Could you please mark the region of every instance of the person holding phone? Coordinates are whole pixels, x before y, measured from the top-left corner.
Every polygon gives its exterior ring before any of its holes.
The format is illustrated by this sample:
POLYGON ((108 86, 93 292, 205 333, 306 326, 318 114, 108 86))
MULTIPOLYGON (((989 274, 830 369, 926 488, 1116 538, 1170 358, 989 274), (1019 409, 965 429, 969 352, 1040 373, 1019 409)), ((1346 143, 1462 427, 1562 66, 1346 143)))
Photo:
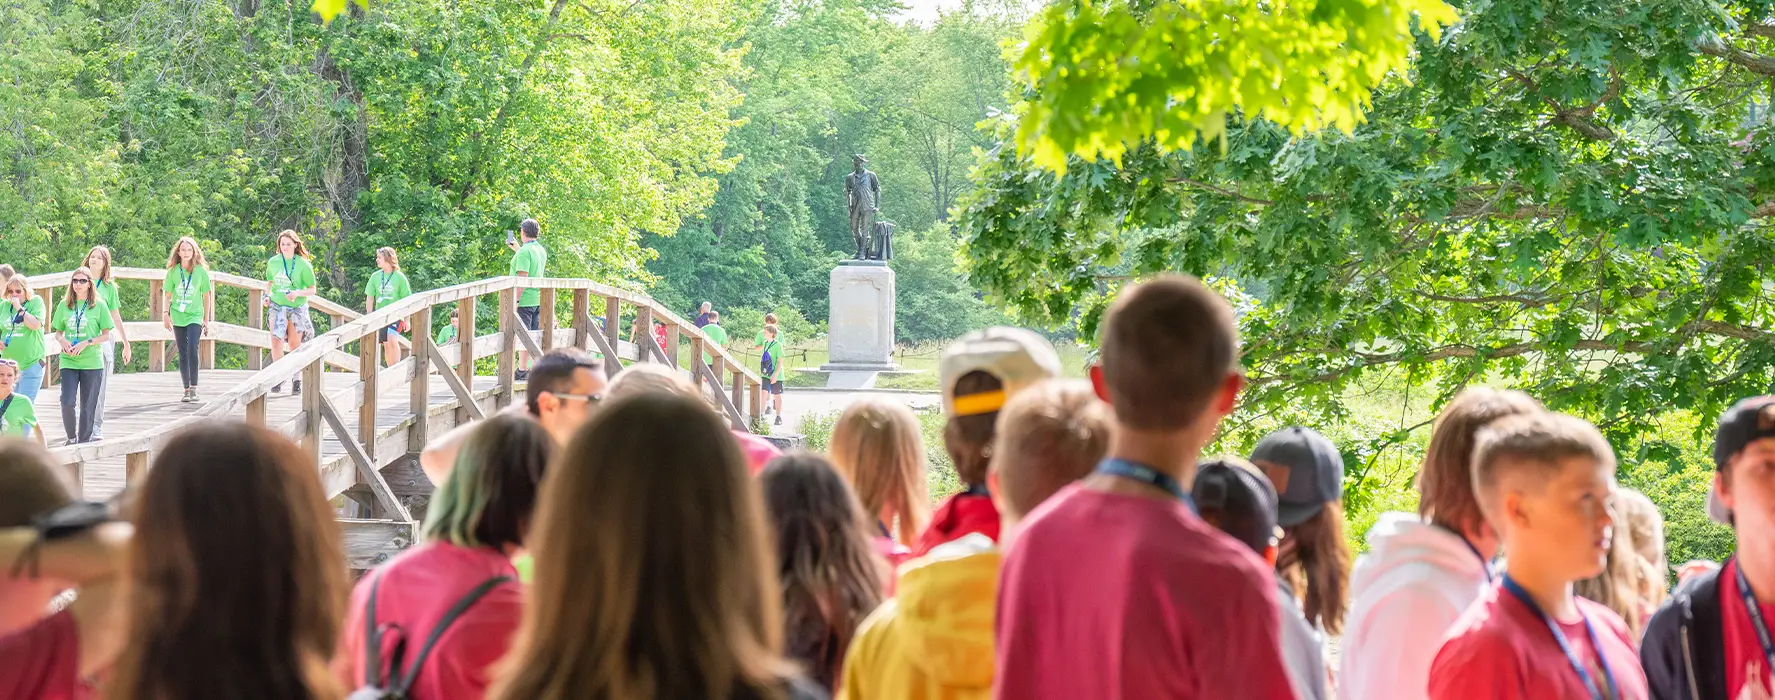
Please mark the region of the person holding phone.
POLYGON ((181 237, 169 253, 163 285, 163 325, 174 334, 180 373, 184 391, 181 402, 190 403, 197 402, 198 373, 200 366, 199 345, 213 309, 213 289, 204 253, 192 237, 181 237))
POLYGON ((94 288, 95 277, 88 267, 82 266, 72 273, 69 286, 53 325, 61 351, 61 409, 68 445, 92 441, 102 388, 104 365, 99 348, 110 339, 113 322, 108 308, 94 288))
MULTIPOLYGON (((277 235, 276 243, 278 254, 267 260, 265 274, 271 288, 266 303, 271 312, 271 352, 273 363, 282 358, 287 341, 289 352, 298 349, 303 341, 313 338, 314 332, 307 299, 316 294, 316 280, 308 251, 296 231, 286 229, 277 235)), ((293 379, 292 384, 292 395, 301 395, 301 379, 293 379)), ((282 383, 273 387, 272 393, 282 392, 282 383)))
POLYGON ((16 385, 17 392, 34 403, 39 391, 43 385, 45 348, 44 335, 46 318, 45 301, 36 296, 28 279, 21 274, 6 279, 0 299, 0 345, 4 346, 0 353, 0 357, 15 362, 19 369, 16 385))
MULTIPOLYGON (((391 247, 381 247, 376 252, 376 261, 380 269, 371 275, 366 290, 366 313, 372 312, 410 295, 411 291, 409 280, 400 268, 396 251, 391 247)), ((406 321, 402 320, 378 330, 378 339, 383 349, 385 365, 392 366, 399 359, 398 334, 405 331, 406 321)))
MULTIPOLYGON (((510 275, 533 278, 544 276, 548 255, 546 250, 539 241, 540 229, 539 223, 533 219, 525 219, 520 225, 522 240, 521 244, 508 233, 507 244, 515 253, 510 265, 510 275)), ((517 304, 517 312, 525 328, 529 331, 538 331, 540 316, 540 289, 530 288, 522 291, 517 304)), ((516 379, 526 380, 533 361, 526 351, 519 349, 518 354, 519 364, 516 379)))

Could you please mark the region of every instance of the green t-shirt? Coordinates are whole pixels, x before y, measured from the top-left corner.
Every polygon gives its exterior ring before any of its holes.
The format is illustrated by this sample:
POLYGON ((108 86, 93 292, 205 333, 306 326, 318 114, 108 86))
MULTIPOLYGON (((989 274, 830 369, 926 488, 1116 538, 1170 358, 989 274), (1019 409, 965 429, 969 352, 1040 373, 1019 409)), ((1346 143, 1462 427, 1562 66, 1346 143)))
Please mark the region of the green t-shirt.
MULTIPOLYGON (((539 241, 532 241, 522 245, 512 259, 509 274, 514 275, 523 271, 528 277, 535 278, 543 277, 548 255, 546 250, 539 241)), ((540 305, 540 289, 526 289, 520 296, 517 306, 530 307, 540 305)))
POLYGON ((182 265, 175 265, 167 269, 163 284, 164 292, 170 296, 170 319, 173 326, 180 327, 204 323, 204 297, 213 290, 207 267, 198 265, 188 275, 182 265))
POLYGON ((512 562, 521 583, 528 584, 533 581, 533 557, 526 553, 514 558, 512 562))
POLYGON ((409 280, 402 271, 397 270, 390 275, 379 270, 370 275, 367 291, 367 295, 373 298, 375 309, 381 309, 411 294, 409 280))
POLYGON ((18 362, 22 369, 43 359, 45 352, 44 332, 48 322, 44 310, 44 301, 39 297, 34 296, 23 302, 24 311, 39 320, 40 327, 34 331, 22 322, 14 324, 14 320, 19 314, 19 308, 9 300, 0 303, 0 339, 4 339, 5 347, 0 356, 18 362))
POLYGON ((774 371, 770 376, 763 378, 772 382, 782 381, 784 370, 783 354, 784 350, 783 346, 780 340, 770 340, 765 343, 762 352, 771 354, 774 359, 774 371))
POLYGON ((308 305, 308 297, 300 297, 292 302, 285 293, 308 289, 316 285, 313 267, 309 260, 299 256, 287 260, 279 255, 267 259, 265 277, 271 286, 271 304, 287 307, 300 307, 308 305))
MULTIPOLYGON (((724 347, 729 340, 728 334, 723 328, 716 324, 712 323, 701 328, 702 331, 714 345, 724 347)), ((712 363, 712 355, 708 353, 704 353, 703 358, 704 363, 708 364, 712 363)))
MULTIPOLYGON (((62 334, 71 345, 93 338, 114 327, 108 308, 102 300, 89 307, 85 301, 77 302, 75 309, 69 309, 63 304, 57 304, 54 330, 62 334)), ((97 345, 90 345, 79 353, 71 355, 66 353, 61 354, 61 367, 65 369, 94 370, 103 369, 103 361, 97 345)))
POLYGON ((455 324, 446 324, 437 332, 434 344, 440 346, 447 344, 454 341, 457 335, 457 328, 455 324))
POLYGON ((104 302, 107 308, 111 310, 120 310, 121 306, 118 295, 118 285, 113 281, 100 280, 96 282, 95 291, 100 301, 104 302))
MULTIPOLYGON (((11 401, 7 404, 4 412, 0 414, 0 435, 28 437, 32 435, 32 429, 38 423, 33 404, 29 398, 15 391, 11 396, 11 401)), ((0 403, 6 402, 6 399, 0 399, 0 403)))

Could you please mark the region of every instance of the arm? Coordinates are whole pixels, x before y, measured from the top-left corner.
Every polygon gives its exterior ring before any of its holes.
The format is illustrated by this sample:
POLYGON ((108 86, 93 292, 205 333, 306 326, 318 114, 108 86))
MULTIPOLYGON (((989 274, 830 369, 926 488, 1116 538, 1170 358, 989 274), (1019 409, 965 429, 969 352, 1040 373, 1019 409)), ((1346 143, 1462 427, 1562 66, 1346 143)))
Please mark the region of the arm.
POLYGON ((420 455, 420 466, 435 488, 441 486, 448 477, 462 443, 478 423, 470 422, 458 426, 427 444, 420 455))
MULTIPOLYGON (((163 320, 163 326, 169 333, 172 329, 172 323, 171 319, 173 299, 174 293, 166 290, 163 294, 161 313, 163 320)), ((171 289, 168 285, 167 289, 171 289)))
POLYGON ((31 330, 41 330, 44 324, 43 320, 29 311, 29 303, 28 301, 21 310, 24 315, 24 325, 31 330))

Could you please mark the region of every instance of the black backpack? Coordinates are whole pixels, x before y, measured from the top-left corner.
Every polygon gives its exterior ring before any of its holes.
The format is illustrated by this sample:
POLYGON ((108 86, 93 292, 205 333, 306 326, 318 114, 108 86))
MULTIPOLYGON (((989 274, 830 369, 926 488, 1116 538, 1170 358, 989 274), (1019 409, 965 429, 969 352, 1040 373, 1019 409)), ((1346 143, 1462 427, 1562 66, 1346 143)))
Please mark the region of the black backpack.
POLYGON ((513 580, 508 576, 496 576, 485 581, 459 599, 437 623, 404 676, 400 675, 406 642, 404 635, 395 645, 388 666, 388 683, 384 685, 382 677, 383 665, 380 657, 382 629, 377 625, 375 613, 381 573, 373 581, 365 612, 365 684, 347 696, 347 700, 406 700, 423 664, 442 635, 467 609, 497 585, 513 580))

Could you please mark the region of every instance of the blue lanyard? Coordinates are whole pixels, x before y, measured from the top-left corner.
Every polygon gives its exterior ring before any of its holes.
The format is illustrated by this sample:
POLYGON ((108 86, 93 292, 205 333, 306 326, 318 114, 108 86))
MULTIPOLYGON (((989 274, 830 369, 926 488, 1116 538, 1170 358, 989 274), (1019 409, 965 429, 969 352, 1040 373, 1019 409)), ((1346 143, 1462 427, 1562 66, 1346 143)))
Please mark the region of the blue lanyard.
POLYGON ((1768 663, 1765 668, 1775 669, 1775 643, 1763 617, 1760 606, 1744 573, 1741 564, 1734 562, 1733 565, 1740 595, 1768 663))
POLYGON ((990 491, 985 484, 969 484, 965 491, 965 495, 990 497, 990 491))
POLYGON ((294 287, 295 283, 293 272, 293 258, 286 258, 280 255, 279 258, 286 272, 286 278, 292 287, 294 287))
POLYGON ((1184 503, 1193 513, 1197 510, 1190 495, 1175 478, 1144 465, 1118 458, 1105 458, 1095 470, 1099 473, 1139 481, 1165 490, 1184 503))
POLYGON ((382 293, 385 297, 388 293, 392 280, 392 274, 388 273, 382 273, 381 284, 380 284, 382 293))
MULTIPOLYGON (((87 302, 77 302, 76 308, 73 311, 73 332, 80 334, 84 334, 84 316, 88 307, 87 302)), ((75 341, 84 340, 84 336, 75 341)))
POLYGON ((1546 615, 1524 588, 1506 573, 1502 580, 1503 588, 1517 598, 1547 625, 1555 640, 1588 690, 1593 700, 1619 699, 1619 690, 1590 620, 1579 611, 1588 636, 1607 685, 1607 694, 1596 685, 1595 681, 1584 664, 1576 655, 1558 624, 1546 615))
POLYGON ((12 319, 22 314, 24 310, 22 306, 17 306, 8 301, 7 303, 10 312, 6 316, 6 320, 8 324, 7 332, 3 342, 8 345, 15 336, 18 329, 22 323, 12 323, 12 319))
POLYGON ((181 287, 182 291, 181 297, 185 298, 189 297, 192 280, 194 275, 194 270, 188 273, 181 264, 179 267, 182 277, 181 287))
POLYGON ((1441 525, 1434 526, 1446 531, 1460 539, 1463 544, 1469 549, 1480 562, 1488 583, 1495 579, 1492 570, 1491 563, 1466 536, 1458 532, 1451 528, 1441 525))

